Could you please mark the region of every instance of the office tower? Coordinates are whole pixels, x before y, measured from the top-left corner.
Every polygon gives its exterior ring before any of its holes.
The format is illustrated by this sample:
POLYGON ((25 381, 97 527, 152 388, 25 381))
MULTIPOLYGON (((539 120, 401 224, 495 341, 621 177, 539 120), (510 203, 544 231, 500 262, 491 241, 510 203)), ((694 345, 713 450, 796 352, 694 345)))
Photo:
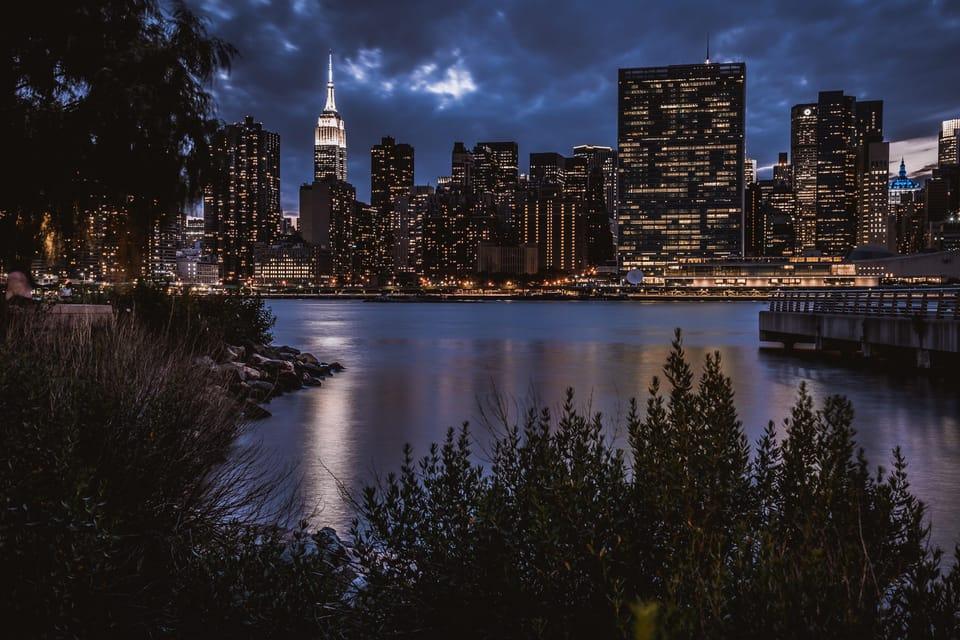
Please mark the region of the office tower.
POLYGON ((405 210, 403 217, 407 225, 407 253, 404 270, 423 275, 424 232, 425 228, 424 222, 428 209, 429 201, 435 192, 433 186, 421 185, 416 185, 407 199, 401 203, 405 210))
POLYGON ((901 254, 909 254, 918 252, 925 246, 926 224, 926 209, 924 201, 924 189, 919 182, 908 177, 905 162, 901 159, 898 175, 891 179, 888 187, 890 230, 887 246, 891 250, 901 254))
POLYGON ((858 230, 857 245, 871 244, 886 246, 888 239, 889 197, 888 195, 889 175, 889 142, 867 142, 861 152, 863 158, 858 169, 858 189, 857 216, 858 230))
POLYGON ((938 165, 955 165, 960 164, 960 119, 950 119, 942 122, 941 129, 938 138, 938 165))
POLYGON ((403 143, 397 144, 393 138, 388 136, 382 138, 381 143, 373 146, 371 150, 371 205, 378 207, 393 206, 401 197, 408 196, 414 185, 414 150, 411 145, 403 143))
POLYGON ((742 251, 744 137, 745 125, 745 64, 730 63, 619 69, 618 126, 620 197, 618 254, 622 271, 635 268, 661 270, 670 262, 739 256, 742 251))
POLYGON ((408 144, 397 144, 392 137, 383 137, 380 144, 371 147, 371 204, 383 219, 387 235, 383 240, 386 245, 392 267, 388 271, 405 270, 409 240, 407 236, 409 225, 403 218, 407 208, 400 206, 402 200, 409 197, 414 185, 414 148, 408 144))
POLYGON ((817 113, 818 105, 814 103, 794 106, 791 111, 791 147, 793 190, 795 201, 795 230, 797 242, 798 252, 809 252, 815 248, 817 207, 817 128, 818 122, 817 113))
POLYGON ((792 190, 793 182, 793 168, 789 161, 787 152, 780 152, 778 156, 778 161, 773 167, 773 180, 779 183, 784 184, 792 190))
MULTIPOLYGON (((618 205, 617 153, 612 147, 593 145, 579 145, 574 147, 574 157, 585 157, 588 161, 588 167, 591 172, 595 169, 599 169, 603 179, 604 202, 610 218, 615 224, 618 205)), ((614 225, 614 235, 616 229, 614 225)))
POLYGON ((549 185, 562 185, 566 166, 565 157, 555 152, 536 152, 529 155, 529 170, 528 185, 534 187, 549 185))
POLYGON ((744 162, 744 181, 745 187, 756 182, 757 180, 757 159, 746 158, 744 162))
POLYGON ((764 230, 763 201, 760 184, 754 181, 746 183, 744 201, 744 257, 758 257, 763 255, 763 249, 765 241, 764 230))
POLYGON ((345 246, 352 244, 350 240, 353 205, 356 199, 355 188, 348 183, 331 178, 328 178, 300 186, 300 206, 299 231, 305 242, 333 252, 336 257, 332 260, 335 265, 345 264, 343 257, 345 246), (344 244, 334 248, 335 236, 339 233, 337 241, 346 239, 344 244), (336 224, 340 225, 334 230, 336 224))
POLYGON ((856 246, 856 143, 855 112, 856 102, 854 97, 844 95, 842 91, 820 92, 818 104, 815 247, 825 256, 844 256, 856 246))
MULTIPOLYGON (((469 191, 473 189, 473 167, 474 169, 473 155, 465 146, 463 142, 455 142, 453 148, 452 155, 450 183, 457 186, 462 189, 469 191)), ((438 186, 442 183, 438 179, 438 186)))
POLYGON ((433 283, 446 282, 473 275, 477 264, 477 251, 481 238, 474 220, 474 208, 472 200, 469 196, 458 189, 439 189, 424 199, 422 270, 421 274, 433 283))
POLYGON ((518 147, 516 142, 479 142, 473 149, 474 174, 473 178, 475 190, 480 194, 491 194, 502 218, 508 221, 512 219, 516 202, 519 175, 518 166, 518 147))
POLYGON ((926 181, 925 190, 925 197, 927 224, 938 225, 960 216, 960 165, 952 164, 942 164, 933 170, 931 178, 926 181))
POLYGON ((310 222, 306 217, 301 221, 302 233, 306 241, 323 247, 324 227, 329 245, 332 274, 342 283, 350 283, 355 278, 353 256, 355 248, 355 239, 356 192, 353 185, 327 177, 327 179, 313 183, 313 202, 311 213, 315 217, 310 222))
POLYGON ((791 135, 799 249, 808 252, 815 249, 824 256, 844 257, 853 249, 861 235, 859 222, 866 214, 876 219, 880 200, 885 199, 886 177, 881 180, 876 166, 871 177, 871 158, 882 154, 882 148, 871 149, 869 145, 882 142, 882 101, 858 101, 852 96, 845 96, 842 91, 819 92, 818 103, 795 105, 791 113, 791 135))
POLYGON ((794 255, 796 243, 795 226, 795 199, 788 175, 784 181, 782 172, 779 178, 758 181, 761 201, 762 235, 762 255, 769 257, 782 257, 794 255))
POLYGON ((193 247, 198 243, 202 243, 204 236, 204 219, 200 217, 186 216, 183 221, 182 233, 180 243, 180 247, 193 247))
POLYGON ((549 186, 529 191, 521 205, 521 242, 525 245, 535 245, 538 249, 538 264, 541 271, 569 273, 577 273, 585 269, 587 258, 587 231, 583 200, 565 195, 559 186, 549 186))
POLYGON ((278 232, 282 215, 280 204, 280 140, 278 134, 264 129, 262 125, 248 116, 241 122, 228 125, 216 134, 211 147, 213 166, 213 179, 206 185, 204 197, 205 247, 218 266, 222 280, 226 282, 235 282, 251 276, 253 272, 253 249, 256 244, 272 242, 278 232))
POLYGON ((388 284, 393 274, 391 254, 391 245, 389 227, 389 220, 381 208, 362 202, 356 201, 354 207, 354 217, 352 223, 352 250, 350 254, 350 275, 354 284, 380 286, 388 284))
POLYGON ((323 110, 317 121, 315 133, 314 180, 320 180, 330 177, 343 181, 347 181, 347 150, 345 124, 336 107, 333 76, 332 51, 328 61, 328 76, 326 102, 323 110))
POLYGON ((180 247, 187 216, 181 213, 173 215, 165 216, 159 220, 155 221, 147 240, 147 252, 148 258, 144 275, 150 279, 158 281, 175 281, 177 269, 176 257, 177 251, 180 247))

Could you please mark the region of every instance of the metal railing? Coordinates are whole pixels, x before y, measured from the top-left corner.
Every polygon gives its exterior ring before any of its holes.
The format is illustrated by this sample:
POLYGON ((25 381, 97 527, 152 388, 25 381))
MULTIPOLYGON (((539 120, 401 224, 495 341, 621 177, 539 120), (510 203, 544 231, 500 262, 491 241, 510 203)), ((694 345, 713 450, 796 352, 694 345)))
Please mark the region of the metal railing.
POLYGON ((941 319, 960 319, 960 288, 918 288, 914 289, 846 289, 824 290, 779 290, 770 295, 770 311, 792 313, 846 314, 848 315, 918 317, 941 319))

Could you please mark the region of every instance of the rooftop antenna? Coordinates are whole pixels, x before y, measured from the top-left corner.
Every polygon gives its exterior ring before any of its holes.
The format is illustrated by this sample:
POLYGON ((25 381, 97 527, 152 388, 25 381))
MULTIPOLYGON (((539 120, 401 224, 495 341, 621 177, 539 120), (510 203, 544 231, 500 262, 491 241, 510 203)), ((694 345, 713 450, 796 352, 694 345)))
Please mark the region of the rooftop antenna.
POLYGON ((705 62, 706 64, 710 64, 711 63, 710 56, 710 40, 709 33, 707 34, 706 47, 706 58, 705 62))

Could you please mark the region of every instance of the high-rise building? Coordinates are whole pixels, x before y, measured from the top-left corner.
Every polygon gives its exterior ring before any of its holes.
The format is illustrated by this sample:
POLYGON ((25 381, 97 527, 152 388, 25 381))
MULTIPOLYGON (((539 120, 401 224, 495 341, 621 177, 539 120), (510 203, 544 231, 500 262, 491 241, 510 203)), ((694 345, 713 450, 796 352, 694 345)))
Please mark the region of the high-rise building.
POLYGON ((746 158, 744 162, 744 179, 745 187, 756 182, 757 180, 757 160, 752 158, 746 158))
MULTIPOLYGON (((474 169, 473 155, 465 146, 463 142, 455 142, 452 154, 452 171, 449 179, 450 183, 466 191, 472 191, 473 187, 473 167, 474 169)), ((440 183, 438 179, 438 187, 440 183)))
POLYGON ((347 147, 344 121, 338 112, 336 107, 333 74, 332 51, 328 61, 328 76, 326 100, 325 106, 317 121, 315 133, 314 180, 320 180, 330 177, 343 181, 347 181, 347 147))
POLYGON ((799 250, 808 252, 815 249, 824 256, 844 257, 855 247, 865 226, 859 223, 866 216, 877 222, 880 201, 886 199, 886 176, 880 177, 880 170, 870 161, 883 153, 882 147, 869 148, 871 144, 882 143, 882 101, 860 101, 839 91, 824 91, 819 93, 817 103, 795 105, 791 113, 791 139, 799 250))
POLYGON ((544 271, 575 273, 582 271, 587 261, 587 231, 583 200, 566 194, 557 186, 547 186, 530 190, 521 205, 521 244, 538 246, 538 267, 544 271))
POLYGON ((866 142, 862 154, 864 158, 858 172, 858 192, 857 213, 858 233, 857 244, 862 245, 870 244, 886 246, 889 235, 888 223, 889 215, 889 142, 866 142))
POLYGON ((757 181, 761 194, 762 228, 762 256, 777 257, 791 256, 795 254, 796 239, 795 228, 795 209, 796 203, 788 175, 786 180, 779 178, 757 181))
POLYGON ((408 209, 401 205, 410 195, 414 185, 414 150, 412 146, 404 143, 399 144, 391 137, 383 137, 380 144, 371 147, 371 204, 386 221, 386 236, 383 240, 390 256, 388 271, 394 272, 406 270, 409 245, 409 222, 403 218, 408 209))
POLYGON ((946 165, 950 164, 955 165, 960 164, 960 118, 943 121, 938 138, 938 165, 946 165))
POLYGON ((671 262, 736 256, 742 253, 744 136, 745 130, 745 67, 744 63, 706 64, 619 69, 618 126, 620 195, 618 254, 622 271, 635 268, 659 270, 671 262))
POLYGON ((764 205, 760 182, 747 182, 745 187, 744 208, 744 256, 749 257, 763 256, 764 240, 764 205))
POLYGON ((844 256, 856 246, 856 101, 854 97, 844 95, 842 91, 820 91, 818 103, 816 201, 815 246, 824 256, 844 256))
POLYGON ((480 142, 473 148, 473 180, 474 190, 481 195, 487 194, 492 195, 493 201, 497 207, 499 217, 508 224, 512 224, 515 218, 516 198, 519 184, 518 147, 516 142, 507 141, 503 142, 480 142))
POLYGON ((902 254, 918 253, 925 245, 926 226, 926 212, 923 189, 919 182, 908 177, 904 159, 902 157, 898 175, 890 180, 888 191, 889 205, 889 232, 887 246, 891 251, 902 254))
POLYGON ((411 145, 403 143, 397 144, 393 137, 383 137, 380 144, 374 145, 371 149, 371 205, 378 207, 393 206, 401 198, 409 195, 414 185, 414 150, 411 145))
MULTIPOLYGON (((604 201, 610 218, 615 224, 618 206, 617 152, 609 146, 587 145, 578 145, 573 148, 574 157, 587 157, 589 170, 599 169, 603 178, 604 201)), ((617 228, 613 226, 614 236, 617 228)))
POLYGON ((248 115, 242 122, 228 125, 216 134, 211 147, 214 170, 212 180, 206 185, 204 195, 205 247, 218 266, 223 282, 234 282, 251 276, 253 272, 253 252, 255 244, 272 242, 279 230, 282 213, 280 205, 280 139, 278 134, 264 129, 261 124, 248 115))
POLYGON ((787 152, 780 152, 778 156, 778 161, 773 167, 773 180, 789 187, 792 192, 793 180, 793 168, 789 161, 787 152))
POLYGON ((565 157, 555 152, 534 152, 529 155, 529 176, 528 181, 529 185, 534 187, 546 185, 562 185, 566 166, 565 157))
POLYGON ((808 252, 815 249, 817 209, 817 137, 818 119, 817 115, 818 105, 815 103, 795 105, 791 111, 791 147, 793 191, 795 202, 795 229, 798 252, 808 252))

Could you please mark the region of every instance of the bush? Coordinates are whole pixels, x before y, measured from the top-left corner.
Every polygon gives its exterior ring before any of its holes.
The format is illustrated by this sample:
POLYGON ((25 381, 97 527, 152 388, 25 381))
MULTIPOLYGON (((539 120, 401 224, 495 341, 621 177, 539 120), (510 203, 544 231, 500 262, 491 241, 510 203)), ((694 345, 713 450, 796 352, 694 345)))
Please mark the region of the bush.
POLYGON ((317 628, 326 602, 338 602, 341 582, 331 570, 335 554, 320 552, 315 538, 303 530, 291 533, 273 523, 282 522, 282 509, 270 510, 276 478, 255 473, 251 464, 257 450, 235 451, 232 445, 243 429, 239 406, 207 368, 193 364, 186 350, 173 346, 133 323, 113 323, 101 327, 49 325, 42 315, 14 318, 0 342, 0 556, 2 591, 0 610, 10 637, 71 637, 203 635, 266 636, 317 628))
POLYGON ((714 637, 956 637, 960 631, 960 575, 955 565, 945 576, 940 573, 941 552, 929 550, 923 505, 910 493, 904 459, 895 451, 892 471, 871 473, 861 452, 856 452, 850 403, 829 397, 818 411, 803 386, 780 436, 771 422, 752 459, 736 412, 730 380, 722 374, 719 354, 709 356, 699 383, 686 360, 678 334, 664 370, 668 391, 654 379, 643 415, 634 402, 627 420, 629 450, 615 449, 604 436, 601 416, 588 417, 575 409, 571 391, 557 421, 546 410, 529 412, 519 426, 503 421, 488 470, 472 463, 470 437, 466 424, 416 464, 407 448, 400 472, 364 490, 353 534, 368 584, 357 611, 369 636, 392 634, 425 637, 630 637, 638 621, 648 634, 673 638, 714 637))
POLYGON ((181 340, 185 338, 202 345, 243 344, 247 343, 268 344, 272 341, 271 329, 276 320, 260 296, 235 293, 200 295, 192 294, 188 289, 180 294, 170 294, 162 286, 141 282, 129 289, 115 291, 113 303, 119 313, 132 315, 137 321, 152 330, 181 340))

